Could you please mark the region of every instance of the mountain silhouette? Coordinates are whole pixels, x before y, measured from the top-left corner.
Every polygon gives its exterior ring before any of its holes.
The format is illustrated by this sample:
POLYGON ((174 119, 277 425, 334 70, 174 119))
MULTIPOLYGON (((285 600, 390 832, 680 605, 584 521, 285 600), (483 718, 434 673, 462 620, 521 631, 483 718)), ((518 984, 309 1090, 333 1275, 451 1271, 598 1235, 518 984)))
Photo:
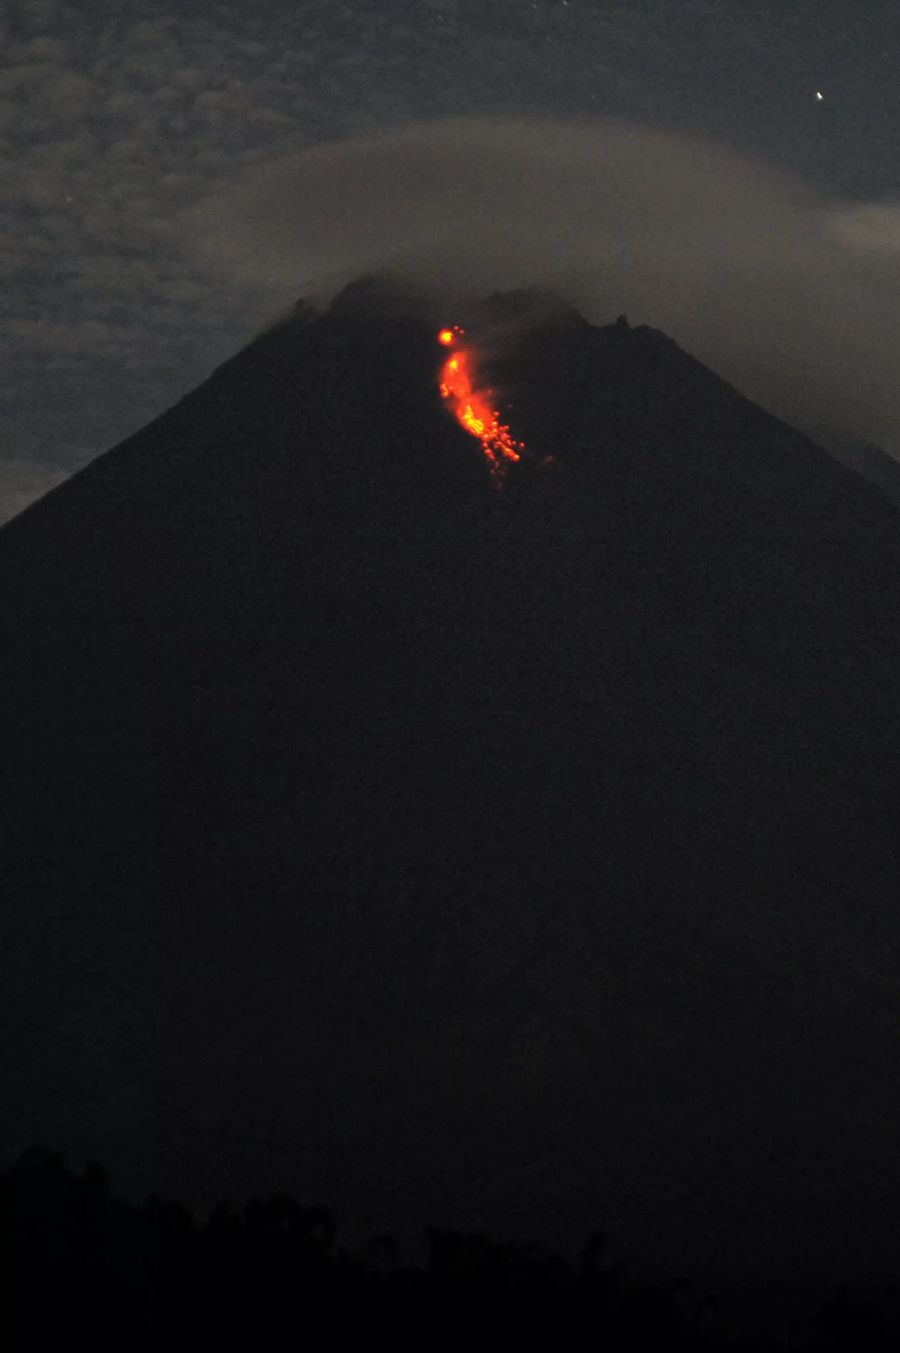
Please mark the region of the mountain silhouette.
POLYGON ((886 451, 871 442, 832 435, 829 439, 829 449, 838 461, 872 484, 896 504, 900 506, 900 463, 886 451))
POLYGON ((605 1223, 675 1260, 764 1270, 891 1255, 900 1164, 896 1046, 900 510, 805 437, 758 408, 659 332, 624 320, 600 328, 534 292, 494 297, 465 316, 446 315, 382 282, 360 281, 322 312, 302 304, 161 417, 46 496, 0 531, 4 823, 3 879, 4 1108, 0 1150, 8 1156, 35 1140, 107 1162, 124 1185, 200 1198, 285 1187, 373 1230, 425 1221, 567 1237, 605 1223), (497 493, 477 443, 443 407, 436 329, 460 321, 478 345, 503 412, 528 452, 497 493))

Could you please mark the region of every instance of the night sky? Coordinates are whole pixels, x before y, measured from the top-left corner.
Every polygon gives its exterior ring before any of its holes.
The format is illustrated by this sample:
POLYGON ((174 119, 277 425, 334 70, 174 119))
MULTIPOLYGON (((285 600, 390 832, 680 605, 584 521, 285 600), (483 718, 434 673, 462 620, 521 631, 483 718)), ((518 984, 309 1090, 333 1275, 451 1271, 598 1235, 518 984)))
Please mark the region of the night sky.
POLYGON ((1 15, 0 251, 4 263, 3 376, 0 519, 12 515, 54 483, 149 420, 196 384, 296 296, 259 283, 252 270, 223 268, 199 243, 191 213, 251 174, 319 145, 450 117, 625 119, 630 125, 714 141, 802 180, 842 207, 864 204, 861 220, 868 242, 893 265, 900 234, 893 205, 900 192, 896 139, 900 90, 894 74, 900 19, 894 0, 795 0, 628 0, 379 0, 378 4, 269 0, 249 6, 181 3, 147 9, 117 0, 93 0, 88 8, 57 0, 11 0, 1 15))

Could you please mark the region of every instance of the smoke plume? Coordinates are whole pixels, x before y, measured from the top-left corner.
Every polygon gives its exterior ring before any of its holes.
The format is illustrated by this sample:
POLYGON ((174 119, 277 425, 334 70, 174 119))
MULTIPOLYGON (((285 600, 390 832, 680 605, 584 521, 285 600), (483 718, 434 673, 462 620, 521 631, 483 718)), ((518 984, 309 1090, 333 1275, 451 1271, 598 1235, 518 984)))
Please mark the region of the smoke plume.
POLYGON ((194 211, 188 224, 193 245, 212 266, 270 296, 273 309, 302 295, 322 302, 354 277, 387 269, 432 294, 452 321, 454 308, 498 288, 550 287, 597 323, 625 311, 633 322, 658 326, 772 412, 821 437, 840 435, 876 441, 900 457, 900 400, 897 393, 900 299, 900 204, 834 202, 819 189, 724 148, 692 138, 610 120, 587 122, 449 119, 323 146, 249 171, 194 211))

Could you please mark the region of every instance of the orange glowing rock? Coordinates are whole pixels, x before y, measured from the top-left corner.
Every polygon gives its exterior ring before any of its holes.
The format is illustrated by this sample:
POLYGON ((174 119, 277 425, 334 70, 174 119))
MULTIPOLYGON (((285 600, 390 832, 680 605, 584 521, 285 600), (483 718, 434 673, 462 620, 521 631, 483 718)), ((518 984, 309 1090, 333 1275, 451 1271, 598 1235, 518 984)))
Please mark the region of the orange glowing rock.
MULTIPOLYGON (((525 445, 513 438, 507 425, 501 423, 499 413, 492 405, 492 390, 479 388, 473 372, 474 364, 472 351, 464 347, 457 347, 443 365, 439 378, 440 392, 445 402, 465 429, 480 441, 496 486, 501 489, 510 463, 519 462, 525 445)), ((459 342, 464 332, 459 326, 439 331, 438 340, 443 346, 451 346, 459 342)))

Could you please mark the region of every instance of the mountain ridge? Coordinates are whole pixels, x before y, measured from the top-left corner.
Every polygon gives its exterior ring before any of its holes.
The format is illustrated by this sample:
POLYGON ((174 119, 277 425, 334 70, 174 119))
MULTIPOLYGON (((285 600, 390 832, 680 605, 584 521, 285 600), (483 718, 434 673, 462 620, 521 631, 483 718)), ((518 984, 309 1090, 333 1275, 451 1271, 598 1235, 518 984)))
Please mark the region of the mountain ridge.
POLYGON ((822 1262, 843 1245, 836 1219, 863 1202, 879 1245, 894 1234, 884 1179, 900 1176, 891 1127, 900 1096, 878 1069, 895 1040, 896 893, 900 535, 897 511, 817 448, 646 327, 530 324, 518 300, 501 344, 478 332, 502 410, 533 454, 496 493, 476 442, 451 418, 437 391, 438 327, 468 318, 374 307, 370 288, 365 306, 289 318, 221 367, 193 394, 0 531, 6 827, 4 985, 15 1046, 6 1083, 14 1090, 0 1150, 13 1152, 37 1135, 105 1159, 123 1180, 187 1194, 254 1191, 261 1171, 377 1225, 426 1216, 513 1230, 521 1213, 587 1225, 632 1211, 662 1252, 741 1266, 822 1262))

